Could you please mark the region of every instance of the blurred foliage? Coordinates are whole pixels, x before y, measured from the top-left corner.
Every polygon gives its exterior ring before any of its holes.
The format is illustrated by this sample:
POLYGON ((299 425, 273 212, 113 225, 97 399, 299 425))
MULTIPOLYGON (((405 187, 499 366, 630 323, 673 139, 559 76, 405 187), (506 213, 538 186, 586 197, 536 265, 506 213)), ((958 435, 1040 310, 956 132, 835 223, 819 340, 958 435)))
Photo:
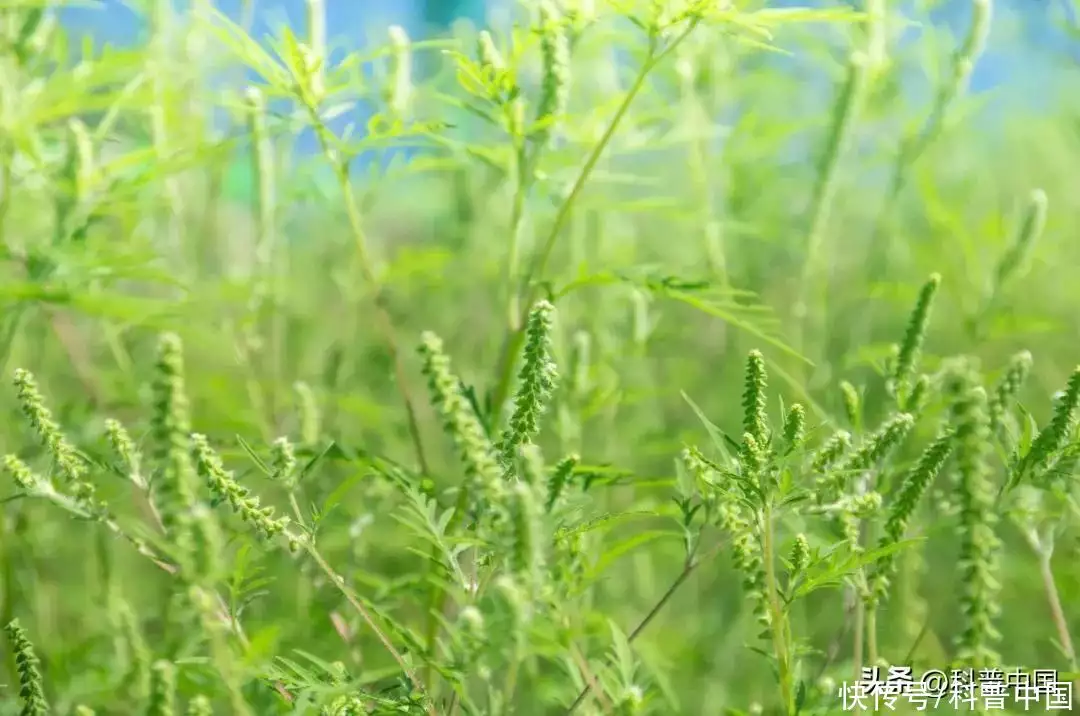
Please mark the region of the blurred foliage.
MULTIPOLYGON (((439 334, 482 415, 507 411, 506 375, 501 359, 522 307, 518 286, 558 307, 553 350, 564 380, 540 441, 549 456, 578 452, 603 478, 602 510, 623 516, 604 529, 610 540, 590 584, 582 631, 609 635, 607 619, 630 630, 675 577, 683 558, 679 535, 663 529, 675 482, 673 460, 686 443, 706 443, 698 410, 728 434, 739 435, 744 355, 761 349, 773 380, 770 400, 802 401, 809 431, 818 437, 845 425, 841 380, 877 386, 920 286, 934 272, 943 278, 923 356, 927 372, 941 367, 941 357, 972 354, 994 381, 1014 354, 1026 348, 1035 356, 1032 376, 1019 399, 1041 423, 1078 360, 1079 313, 1071 275, 1080 266, 1080 69, 1068 58, 1047 58, 1038 107, 1025 101, 1030 87, 966 91, 965 80, 944 104, 970 18, 955 31, 921 22, 933 8, 891 10, 881 58, 861 77, 859 104, 839 130, 852 54, 868 50, 866 27, 849 7, 764 9, 750 2, 690 36, 645 79, 570 211, 560 217, 563 201, 642 66, 644 38, 624 16, 649 2, 597 1, 601 18, 573 39, 570 97, 564 120, 524 173, 504 122, 455 52, 475 58, 478 28, 458 23, 451 35, 412 43, 411 54, 436 70, 412 87, 407 108, 396 116, 388 109, 394 91, 392 49, 364 48, 317 72, 304 65, 303 43, 289 33, 275 37, 267 49, 197 1, 189 13, 169 15, 158 4, 149 41, 130 48, 94 48, 64 31, 44 2, 2 8, 4 47, 0 58, 0 365, 32 369, 71 440, 88 452, 105 434, 104 416, 130 423, 136 441, 145 440, 154 345, 161 331, 184 338, 195 431, 209 435, 244 481, 259 492, 271 492, 244 445, 260 455, 279 436, 301 431, 295 383, 309 385, 321 412, 320 434, 341 451, 305 484, 307 499, 320 513, 321 548, 354 588, 394 612, 421 558, 404 547, 403 529, 391 515, 400 497, 372 473, 378 459, 418 469, 402 381, 422 396, 420 362, 414 349, 426 329, 439 334), (252 150, 247 99, 236 83, 211 81, 242 66, 256 77, 268 106, 264 152, 252 150), (1001 272, 1037 188, 1046 194, 1045 230, 1011 271, 1001 272), (307 107, 296 77, 321 72, 325 92, 307 107), (314 130, 323 141, 318 154, 294 152, 298 135, 314 130), (392 324, 400 352, 389 349, 380 315, 392 324), (918 153, 903 147, 932 127, 918 153), (520 267, 547 253, 536 274, 520 267), (235 187, 244 175, 255 180, 250 192, 235 187)), ((137 613, 152 613, 172 593, 167 576, 146 573, 142 559, 123 543, 25 500, 6 501, 0 526, 0 622, 16 616, 34 639, 59 713, 79 702, 101 702, 116 684, 98 657, 117 636, 105 612, 106 596, 121 589, 137 613)), ((773 699, 775 687, 767 666, 744 648, 759 631, 729 559, 718 559, 693 574, 633 647, 655 681, 655 713, 717 714, 773 699)), ((309 563, 298 574, 288 555, 258 554, 238 534, 228 546, 254 665, 297 649, 358 667, 371 658, 374 680, 388 664, 309 563)), ((954 633, 955 543, 944 529, 924 534, 928 541, 902 576, 904 596, 881 614, 882 653, 942 668, 954 633)), ((1002 650, 1011 663, 1061 666, 1037 564, 1023 549, 1006 552, 1002 650)), ((416 422, 428 453, 425 481, 442 491, 459 478, 451 446, 440 437, 437 415, 418 399, 416 422)), ((494 34, 530 97, 540 94, 539 39, 522 25, 494 34)), ((808 643, 827 651, 846 618, 836 594, 808 600, 801 615, 808 643)), ((13 389, 0 391, 3 450, 30 458, 41 452, 23 427, 13 389)), ((1060 541, 1056 561, 1062 602, 1080 604, 1074 533, 1060 541)), ((190 689, 211 688, 213 669, 194 657, 180 668, 190 689)), ((863 397, 864 421, 875 425, 888 411, 888 395, 872 386, 863 397)), ((128 484, 116 479, 98 488, 116 504, 130 503, 128 484)), ((844 679, 853 671, 846 645, 828 668, 844 679)), ((158 657, 167 649, 151 619, 142 625, 158 657)), ((1024 40, 993 25, 989 48, 1024 40)), ((17 713, 4 694, 0 714, 17 713)))

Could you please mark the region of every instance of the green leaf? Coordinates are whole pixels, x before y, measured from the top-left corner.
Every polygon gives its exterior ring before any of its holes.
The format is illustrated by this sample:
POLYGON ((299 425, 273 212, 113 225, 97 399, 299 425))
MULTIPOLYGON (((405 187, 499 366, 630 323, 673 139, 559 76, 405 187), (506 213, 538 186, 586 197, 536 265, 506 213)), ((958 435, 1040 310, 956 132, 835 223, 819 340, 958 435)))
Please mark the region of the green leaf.
POLYGON ((873 564, 881 558, 894 553, 906 547, 921 542, 923 538, 913 538, 871 550, 855 554, 851 554, 840 560, 830 559, 825 570, 812 575, 812 566, 808 571, 806 578, 794 591, 792 598, 797 599, 805 596, 811 592, 820 588, 839 585, 842 577, 850 575, 867 565, 873 564))

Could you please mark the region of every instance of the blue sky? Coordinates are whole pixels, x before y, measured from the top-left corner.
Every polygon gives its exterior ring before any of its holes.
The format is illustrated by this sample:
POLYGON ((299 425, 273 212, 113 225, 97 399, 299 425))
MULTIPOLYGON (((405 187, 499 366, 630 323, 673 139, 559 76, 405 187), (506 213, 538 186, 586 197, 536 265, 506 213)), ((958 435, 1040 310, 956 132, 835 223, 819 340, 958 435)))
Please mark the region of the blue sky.
MULTIPOLYGON (((1080 38, 1069 39, 1057 23, 1071 19, 1070 4, 1075 0, 996 0, 995 25, 1009 25, 1016 19, 1021 25, 1026 47, 1017 53, 1017 44, 1009 43, 1010 51, 1004 52, 995 45, 978 67, 972 83, 975 90, 1019 80, 1030 82, 1034 75, 1049 72, 1044 58, 1048 51, 1067 53, 1080 60, 1080 38)), ((402 25, 414 37, 423 36, 430 27, 425 18, 444 24, 454 17, 463 17, 482 22, 486 7, 501 0, 325 0, 332 41, 345 42, 351 37, 357 46, 362 45, 365 37, 380 32, 390 23, 402 25)), ((141 28, 140 16, 128 6, 134 3, 119 0, 100 0, 95 8, 67 8, 62 11, 65 23, 69 28, 91 32, 103 40, 123 44, 138 38, 141 28)), ((256 34, 265 34, 285 22, 303 30, 305 0, 255 0, 256 34)), ((936 15, 925 20, 961 28, 966 22, 968 3, 963 0, 949 0, 936 15)), ((244 0, 217 0, 218 9, 235 18, 239 17, 244 0)), ((781 0, 777 5, 822 4, 814 0, 781 0)))
MULTIPOLYGON (((1073 65, 1080 63, 1080 32, 1071 38, 1062 28, 1063 21, 1077 27, 1069 6, 1077 0, 995 0, 994 29, 989 50, 978 64, 971 81, 971 91, 1004 90, 1011 102, 1020 101, 1033 108, 1053 97, 1054 62, 1071 56, 1073 65)), ((362 47, 368 37, 383 42, 388 24, 402 25, 413 39, 420 38, 462 16, 482 24, 487 7, 510 0, 326 0, 328 36, 334 46, 362 47)), ((99 40, 122 45, 139 40, 143 24, 138 13, 122 0, 101 0, 95 8, 65 8, 62 12, 63 23, 72 31, 93 33, 99 40)), ((305 0, 255 0, 254 35, 263 37, 287 22, 302 34, 304 32, 305 0)), ((970 0, 947 0, 931 17, 921 16, 909 10, 907 16, 923 23, 948 26, 962 36, 968 23, 970 0)), ((245 0, 216 0, 218 9, 238 20, 245 0)), ((773 5, 791 6, 824 4, 819 0, 774 0, 773 5)), ((313 137, 301 137, 296 148, 304 154, 314 149, 313 137)), ((835 91, 829 82, 823 82, 822 91, 835 91)), ((910 8, 912 0, 902 0, 910 8)))
MULTIPOLYGON (((482 19, 484 11, 485 0, 326 0, 328 29, 336 30, 339 37, 349 34, 361 39, 365 30, 380 29, 391 23, 401 25, 413 35, 422 34, 425 23, 423 17, 442 18, 470 16, 474 19, 482 19)), ((120 0, 98 0, 95 8, 66 8, 63 12, 68 27, 89 29, 99 36, 114 42, 125 42, 137 36, 141 28, 139 16, 130 6, 144 4, 120 0)), ((303 28, 305 13, 305 0, 254 0, 257 31, 267 31, 285 21, 298 28, 303 28)), ((219 10, 234 18, 239 18, 245 0, 217 0, 215 4, 219 10)), ((181 0, 173 4, 180 9, 188 3, 181 0)))

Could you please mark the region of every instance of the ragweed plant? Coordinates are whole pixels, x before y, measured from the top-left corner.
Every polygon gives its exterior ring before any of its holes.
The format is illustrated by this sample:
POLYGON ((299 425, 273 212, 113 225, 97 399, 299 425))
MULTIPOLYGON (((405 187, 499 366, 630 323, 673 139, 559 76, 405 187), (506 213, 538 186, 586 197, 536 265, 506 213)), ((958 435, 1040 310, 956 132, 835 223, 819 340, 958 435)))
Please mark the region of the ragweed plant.
POLYGON ((1037 119, 1006 106, 985 131, 964 87, 989 44, 990 3, 977 1, 956 43, 924 21, 925 8, 872 0, 856 8, 774 8, 700 0, 524 3, 482 28, 463 22, 437 38, 377 27, 385 47, 347 48, 324 0, 308 1, 306 25, 265 35, 253 16, 226 17, 211 0, 148 3, 148 41, 114 48, 81 41, 51 3, 17 3, 0 14, 0 361, 17 386, 5 392, 0 510, 0 624, 23 623, 29 634, 8 633, 0 713, 308 715, 385 714, 832 714, 842 709, 838 686, 872 667, 1024 666, 1074 672, 1076 475, 1080 460, 1073 290, 1070 197, 1078 195, 1068 93, 1042 92, 1037 119), (927 276, 905 321, 888 297, 906 293, 912 276, 927 276), (1001 197, 1023 197, 1018 227, 999 229, 1001 197), (940 90, 921 108, 908 78, 931 76, 940 90), (942 72, 922 65, 942 38, 942 72), (831 57, 836 95, 819 101, 831 57), (313 134, 316 157, 293 153, 313 134))

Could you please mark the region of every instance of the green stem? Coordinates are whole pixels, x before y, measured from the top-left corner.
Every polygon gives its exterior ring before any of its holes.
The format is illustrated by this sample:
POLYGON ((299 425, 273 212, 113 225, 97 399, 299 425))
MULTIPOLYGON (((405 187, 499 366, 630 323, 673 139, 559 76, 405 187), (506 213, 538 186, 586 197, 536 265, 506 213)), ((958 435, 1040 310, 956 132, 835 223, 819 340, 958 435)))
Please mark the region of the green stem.
MULTIPOLYGON (((706 555, 700 558, 696 557, 696 545, 701 543, 699 539, 695 543, 695 550, 688 556, 683 569, 670 586, 628 636, 628 643, 633 643, 654 619, 696 569, 700 565, 714 557, 722 548, 724 544, 719 544, 706 555)), ((586 685, 566 711, 566 716, 571 716, 579 706, 583 704, 595 686, 595 680, 587 680, 586 685)))
POLYGON ((856 595, 853 635, 853 660, 854 678, 857 680, 862 678, 862 669, 865 662, 864 651, 867 611, 865 602, 860 596, 856 595))
MULTIPOLYGON (((441 580, 436 580, 428 605, 428 619, 425 638, 430 653, 434 651, 441 621, 440 616, 444 614, 449 593, 445 589, 441 580)), ((468 506, 470 493, 468 483, 463 483, 460 488, 452 516, 447 528, 447 532, 455 529, 468 506)), ((430 663, 425 667, 425 681, 429 689, 434 689, 434 665, 430 663)), ((437 548, 433 548, 430 558, 433 562, 439 558, 437 548)))
POLYGON ((413 444, 420 472, 426 475, 429 470, 416 411, 394 326, 386 307, 382 283, 379 279, 370 258, 366 234, 349 173, 348 164, 339 160, 331 144, 329 128, 322 122, 314 102, 305 97, 304 102, 324 156, 334 170, 341 191, 361 271, 373 295, 376 322, 382 334, 395 370, 396 383, 405 408, 409 433, 413 444))
POLYGON ((763 512, 763 527, 762 547, 765 575, 765 586, 770 616, 770 628, 772 636, 774 652, 777 659, 778 675, 784 712, 789 716, 793 716, 796 712, 793 690, 791 680, 791 667, 787 641, 785 637, 784 613, 780 601, 774 561, 774 518, 771 504, 766 502, 763 512))
POLYGON ((360 601, 345 584, 344 578, 336 573, 314 545, 308 539, 301 539, 300 543, 328 578, 349 603, 359 614, 400 667, 402 671, 428 704, 426 709, 429 716, 437 716, 432 703, 428 698, 424 686, 416 674, 390 640, 383 630, 379 627, 371 613, 360 601))
POLYGON ((1070 668, 1073 672, 1077 672, 1077 658, 1064 612, 1052 569, 1050 556, 1040 559, 1040 570, 1052 616, 1057 631, 1060 644, 1069 663, 1070 668))
POLYGON ((511 714, 514 711, 513 706, 514 695, 516 691, 518 675, 520 667, 520 656, 515 656, 509 667, 504 686, 504 705, 511 714))
POLYGON ((597 164, 652 70, 678 47, 700 23, 699 19, 692 19, 682 32, 659 52, 653 51, 643 64, 629 90, 580 170, 570 192, 560 206, 550 230, 530 266, 521 278, 518 291, 520 312, 517 318, 517 326, 508 332, 502 346, 497 374, 497 382, 492 395, 489 427, 498 425, 501 412, 508 395, 516 362, 524 337, 524 329, 528 312, 536 298, 539 288, 535 281, 544 275, 555 246, 570 216, 575 205, 597 164))
MULTIPOLYGON (((359 614, 376 635, 382 644, 395 660, 416 689, 426 695, 423 685, 415 673, 408 665, 402 656, 382 630, 378 626, 370 612, 344 583, 344 579, 334 571, 311 540, 294 535, 286 535, 287 540, 300 544, 349 603, 359 614)), ((298 522, 303 525, 304 520, 295 493, 290 491, 289 502, 298 522)), ((431 716, 435 716, 434 707, 429 704, 428 711, 431 716)))
POLYGON ((878 661, 877 618, 877 609, 876 604, 871 602, 865 605, 866 613, 866 628, 867 650, 868 660, 870 665, 876 665, 878 661))
MULTIPOLYGON (((1039 561, 1041 578, 1060 646, 1068 662, 1071 673, 1076 674, 1078 670, 1077 659, 1066 616, 1064 612, 1052 568, 1052 558, 1053 552, 1052 543, 1047 539, 1048 545, 1044 545, 1043 541, 1035 530, 1024 530, 1025 538, 1035 553, 1039 561)), ((1080 680, 1075 687, 1080 689, 1080 680)))
POLYGON ((825 229, 828 223, 836 190, 839 165, 850 139, 857 115, 861 108, 868 77, 868 58, 864 53, 857 51, 852 53, 849 63, 847 80, 838 98, 833 114, 833 120, 823 156, 819 166, 811 204, 810 220, 798 299, 795 306, 800 334, 795 346, 804 349, 803 337, 814 333, 813 328, 804 324, 812 316, 820 321, 825 301, 815 301, 819 297, 816 280, 820 273, 822 261, 821 257, 825 229))
POLYGON ((992 9, 992 0, 975 0, 972 4, 972 19, 968 34, 963 44, 958 47, 954 55, 949 77, 937 90, 931 109, 923 125, 902 140, 894 167, 889 191, 877 218, 871 235, 870 280, 876 281, 888 262, 888 245, 882 245, 886 229, 909 178, 911 169, 922 155, 942 133, 950 110, 966 90, 968 80, 980 55, 984 50, 990 25, 992 9))
POLYGON ((507 268, 507 283, 510 294, 508 304, 509 330, 516 331, 520 326, 519 319, 522 314, 519 294, 514 290, 514 286, 520 279, 521 234, 524 222, 525 200, 529 190, 532 163, 520 138, 515 138, 516 147, 514 172, 515 178, 515 186, 509 230, 510 234, 510 247, 507 268))

